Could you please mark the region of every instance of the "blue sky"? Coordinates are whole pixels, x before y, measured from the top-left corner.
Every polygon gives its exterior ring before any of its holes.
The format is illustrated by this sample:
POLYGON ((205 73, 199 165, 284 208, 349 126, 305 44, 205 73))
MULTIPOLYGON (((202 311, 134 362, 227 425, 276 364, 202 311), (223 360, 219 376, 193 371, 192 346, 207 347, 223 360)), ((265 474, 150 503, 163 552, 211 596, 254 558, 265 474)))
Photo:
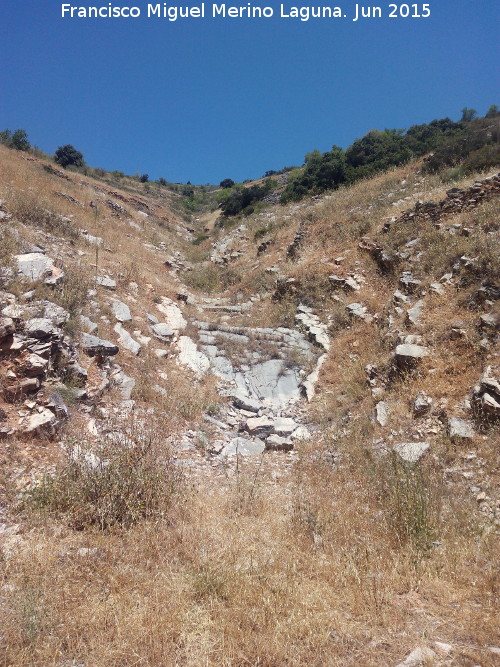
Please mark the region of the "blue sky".
MULTIPOLYGON (((144 173, 176 182, 217 183, 226 176, 238 181, 263 175, 264 171, 302 162, 305 153, 315 148, 325 152, 334 144, 345 147, 372 128, 404 127, 446 116, 458 119, 463 106, 475 108, 482 116, 491 104, 500 104, 498 31, 500 14, 499 0, 431 0, 429 19, 376 19, 353 22, 355 3, 350 0, 337 0, 347 18, 301 21, 279 18, 280 2, 252 2, 275 9, 273 19, 184 19, 174 23, 145 16, 148 2, 133 0, 128 4, 140 7, 144 16, 138 19, 61 19, 61 2, 54 0, 0 0, 0 129, 26 129, 31 142, 51 154, 60 145, 70 143, 83 152, 88 165, 144 173)), ((108 0, 76 0, 75 5, 108 6, 108 0)), ((365 2, 363 6, 379 5, 387 15, 389 3, 365 2)), ((179 1, 182 6, 197 6, 198 2, 179 1)), ((212 2, 205 2, 206 13, 211 14, 212 2)), ((129 0, 117 0, 113 5, 124 6, 129 0)), ((285 7, 307 3, 287 2, 285 7)))

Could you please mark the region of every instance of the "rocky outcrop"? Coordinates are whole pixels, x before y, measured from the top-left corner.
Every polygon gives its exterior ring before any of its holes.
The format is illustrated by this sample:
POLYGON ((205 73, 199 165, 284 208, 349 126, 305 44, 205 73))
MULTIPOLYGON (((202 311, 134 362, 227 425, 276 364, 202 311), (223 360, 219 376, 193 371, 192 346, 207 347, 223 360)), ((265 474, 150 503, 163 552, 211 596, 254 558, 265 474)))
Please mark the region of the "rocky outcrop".
POLYGON ((113 356, 117 354, 119 350, 118 346, 108 341, 89 334, 81 333, 81 342, 82 348, 87 355, 91 357, 99 356, 104 357, 113 356))
POLYGON ((116 319, 121 323, 133 320, 131 314, 129 307, 121 301, 117 299, 113 299, 111 303, 111 309, 116 319))
POLYGON ((141 345, 136 341, 132 337, 123 327, 119 322, 114 326, 114 330, 117 334, 119 338, 120 345, 131 352, 135 355, 139 354, 141 350, 141 345))
POLYGON ((15 330, 14 322, 11 318, 7 317, 0 317, 0 343, 5 339, 13 334, 15 330))
POLYGON ((453 188, 447 191, 446 198, 437 203, 432 201, 425 202, 418 202, 415 206, 393 221, 390 225, 413 222, 416 219, 424 219, 435 223, 445 216, 455 215, 463 211, 475 208, 482 202, 500 194, 500 173, 488 178, 476 180, 473 185, 465 189, 453 188))
POLYGON ((359 319, 367 323, 371 323, 373 320, 373 316, 368 312, 368 308, 364 304, 355 302, 357 303, 352 303, 346 306, 346 311, 351 317, 355 319, 359 319))
POLYGON ((187 322, 183 315, 181 310, 175 302, 165 297, 161 297, 160 302, 156 304, 158 311, 162 313, 165 324, 175 332, 185 329, 187 325, 187 322))
POLYGON ((424 346, 413 344, 401 344, 396 347, 394 358, 397 369, 401 371, 410 371, 415 369, 419 366, 421 362, 429 353, 428 349, 424 346))
POLYGON ((202 377, 208 370, 210 366, 210 361, 206 355, 198 350, 195 342, 187 336, 180 336, 178 343, 178 362, 192 370, 197 377, 202 377))
POLYGON ((401 275, 399 279, 399 285, 402 291, 406 294, 415 294, 421 287, 422 281, 414 277, 411 271, 404 271, 401 275))
POLYGON ((342 290, 346 292, 352 292, 359 291, 360 285, 353 276, 349 276, 346 278, 342 278, 336 275, 329 275, 328 279, 331 285, 334 290, 342 290))
POLYGON ((115 291, 116 289, 116 281, 107 276, 97 276, 95 279, 97 285, 101 286, 102 287, 111 291, 115 291))
POLYGON ((448 428, 448 434, 451 441, 460 444, 466 443, 475 437, 475 431, 473 425, 470 421, 455 417, 449 419, 448 428))
POLYGON ((430 442, 405 442, 393 446, 394 452, 399 455, 400 458, 409 463, 416 463, 421 459, 430 446, 430 442))
POLYGON ((500 373, 492 367, 488 367, 481 378, 479 384, 475 386, 472 392, 472 407, 477 415, 486 421, 491 420, 495 421, 500 419, 500 373))
POLYGON ((330 342, 328 334, 328 327, 320 321, 319 317, 313 313, 312 309, 300 303, 297 309, 297 313, 295 320, 307 333, 310 340, 326 351, 328 351, 330 347, 330 342))
POLYGON ((299 250, 306 236, 306 233, 302 223, 299 229, 295 235, 293 242, 289 246, 287 250, 287 258, 292 260, 296 260, 298 258, 299 250))
POLYGON ((418 417, 424 416, 430 412, 432 405, 432 399, 425 392, 421 391, 417 395, 413 404, 413 411, 415 416, 418 417))
POLYGON ((21 429, 24 433, 31 434, 40 434, 55 435, 55 427, 57 422, 55 414, 51 410, 40 408, 40 410, 30 415, 23 420, 21 424, 21 429))
POLYGON ((54 285, 63 280, 64 276, 62 269, 56 266, 51 258, 40 252, 34 252, 21 255, 16 255, 14 258, 17 263, 18 273, 31 282, 42 280, 47 284, 54 285))

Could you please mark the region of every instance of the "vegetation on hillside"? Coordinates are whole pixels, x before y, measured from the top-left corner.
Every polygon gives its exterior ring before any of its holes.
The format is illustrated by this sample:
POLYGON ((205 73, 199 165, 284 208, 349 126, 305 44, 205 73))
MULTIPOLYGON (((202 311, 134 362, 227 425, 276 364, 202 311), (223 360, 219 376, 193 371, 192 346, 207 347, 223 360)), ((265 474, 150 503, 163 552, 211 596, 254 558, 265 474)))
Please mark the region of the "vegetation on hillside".
MULTIPOLYGON (((476 110, 465 107, 459 122, 444 118, 402 129, 371 130, 361 138, 356 140, 345 150, 336 145, 324 153, 314 150, 306 154, 302 168, 286 167, 280 170, 267 170, 264 175, 264 182, 248 186, 236 183, 230 178, 223 179, 218 186, 171 183, 162 177, 152 182, 146 173, 129 176, 118 170, 110 172, 100 168, 92 168, 85 164, 82 153, 69 144, 58 148, 53 159, 63 167, 78 170, 86 175, 125 185, 124 180, 136 180, 149 194, 152 188, 166 189, 179 195, 173 207, 186 218, 220 208, 225 216, 251 215, 259 203, 276 188, 277 182, 270 177, 288 173, 290 180, 279 198, 281 203, 295 201, 365 179, 419 157, 426 156, 425 172, 434 172, 449 169, 451 178, 500 164, 500 112, 497 105, 491 105, 483 118, 478 118, 476 110)), ((0 133, 0 143, 22 151, 29 151, 48 157, 30 145, 26 131, 19 129, 13 132, 7 129, 0 133)))
POLYGON ((475 118, 475 111, 465 108, 462 112, 462 118, 458 123, 446 118, 411 127, 406 131, 399 129, 372 130, 345 150, 337 146, 322 154, 316 150, 307 154, 302 168, 293 172, 289 183, 281 197, 281 202, 297 201, 308 195, 313 195, 364 179, 422 156, 432 153, 425 168, 429 172, 436 172, 445 167, 459 168, 463 174, 476 170, 487 169, 500 163, 500 113, 496 106, 492 105, 484 118, 475 118))
POLYGON ((260 201, 271 192, 274 186, 274 181, 270 178, 260 185, 256 184, 248 187, 242 185, 225 189, 219 195, 220 206, 225 216, 235 216, 241 213, 245 215, 249 215, 253 213, 255 204, 260 201))
POLYGON ((55 153, 54 157, 54 161, 58 164, 64 168, 69 167, 67 166, 83 167, 85 163, 84 162, 83 154, 71 145, 67 144, 58 148, 55 153))
POLYGON ((0 142, 10 148, 23 151, 29 151, 31 147, 28 140, 28 136, 25 130, 18 129, 12 132, 8 129, 0 132, 0 142))

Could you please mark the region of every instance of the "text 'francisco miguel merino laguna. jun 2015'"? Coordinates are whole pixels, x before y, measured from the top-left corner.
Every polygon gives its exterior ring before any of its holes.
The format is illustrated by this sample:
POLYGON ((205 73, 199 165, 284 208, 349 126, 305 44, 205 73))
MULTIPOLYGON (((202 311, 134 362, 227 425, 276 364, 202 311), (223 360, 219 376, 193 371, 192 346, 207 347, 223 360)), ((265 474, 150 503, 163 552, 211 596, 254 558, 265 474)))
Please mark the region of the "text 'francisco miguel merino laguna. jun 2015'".
POLYGON ((357 3, 346 6, 304 5, 294 5, 282 3, 275 7, 253 4, 249 2, 238 5, 230 5, 223 3, 202 3, 190 5, 172 5, 165 3, 149 3, 144 6, 121 6, 110 3, 94 6, 81 6, 65 3, 61 4, 61 17, 65 19, 134 19, 141 18, 158 19, 173 22, 183 19, 267 19, 275 17, 285 19, 293 19, 305 22, 314 19, 346 19, 356 22, 360 20, 388 18, 401 19, 425 19, 431 17, 431 5, 423 3, 408 4, 404 3, 379 5, 362 5, 357 3))

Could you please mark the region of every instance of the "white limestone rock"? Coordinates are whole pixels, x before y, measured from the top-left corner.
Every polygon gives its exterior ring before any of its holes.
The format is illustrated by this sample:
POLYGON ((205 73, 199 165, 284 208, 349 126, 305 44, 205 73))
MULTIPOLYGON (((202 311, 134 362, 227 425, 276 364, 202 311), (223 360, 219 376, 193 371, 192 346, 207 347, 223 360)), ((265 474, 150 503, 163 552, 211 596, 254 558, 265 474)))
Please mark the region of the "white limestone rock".
POLYGON ((116 281, 112 279, 107 276, 96 276, 95 280, 97 284, 98 285, 107 289, 111 291, 115 291, 116 289, 116 281))
POLYGON ((267 417, 263 416, 261 417, 255 417, 249 418, 246 422, 246 429, 251 435, 255 435, 270 434, 273 430, 274 422, 267 417))
POLYGON ((27 417, 23 422, 22 427, 22 431, 25 433, 46 432, 52 435, 55 430, 56 418, 52 411, 48 409, 44 409, 39 412, 36 412, 27 417))
POLYGON ((448 429, 448 433, 451 440, 455 442, 466 442, 472 440, 475 436, 475 429, 470 421, 455 417, 449 419, 448 429))
POLYGON ((418 462, 429 448, 430 446, 429 442, 406 442, 395 445, 393 449, 403 460, 410 463, 414 463, 418 462))
POLYGON ((376 404, 375 408, 376 412, 376 420, 380 426, 385 427, 387 423, 388 419, 388 411, 387 404, 383 401, 381 401, 376 404))
POLYGON ((118 335, 120 344, 126 349, 130 351, 135 355, 139 354, 141 350, 141 345, 136 341, 132 337, 122 326, 119 322, 114 326, 114 330, 118 335))
POLYGON ((13 256, 17 263, 17 268, 20 275, 33 282, 43 280, 48 283, 53 284, 61 281, 64 276, 62 269, 56 267, 53 260, 44 254, 39 252, 34 252, 13 256))
POLYGON ((176 333, 170 326, 165 323, 157 323, 150 326, 154 336, 158 339, 164 342, 171 342, 176 333))
POLYGON ((182 312, 176 303, 166 297, 161 297, 161 302, 155 306, 164 316, 164 320, 168 327, 177 332, 186 328, 187 322, 185 318, 183 317, 182 312))
POLYGON ((179 364, 183 365, 191 369, 197 377, 201 377, 206 374, 210 367, 210 362, 208 358, 204 353, 199 351, 194 341, 187 336, 180 336, 177 346, 179 352, 177 360, 179 364))
POLYGON ((113 314, 118 321, 123 323, 132 319, 131 313, 128 305, 117 299, 112 299, 111 307, 113 314))
POLYGON ((231 440, 223 449, 221 453, 222 456, 240 455, 249 457, 262 455, 265 450, 265 442, 258 438, 249 439, 247 438, 238 437, 231 440))

